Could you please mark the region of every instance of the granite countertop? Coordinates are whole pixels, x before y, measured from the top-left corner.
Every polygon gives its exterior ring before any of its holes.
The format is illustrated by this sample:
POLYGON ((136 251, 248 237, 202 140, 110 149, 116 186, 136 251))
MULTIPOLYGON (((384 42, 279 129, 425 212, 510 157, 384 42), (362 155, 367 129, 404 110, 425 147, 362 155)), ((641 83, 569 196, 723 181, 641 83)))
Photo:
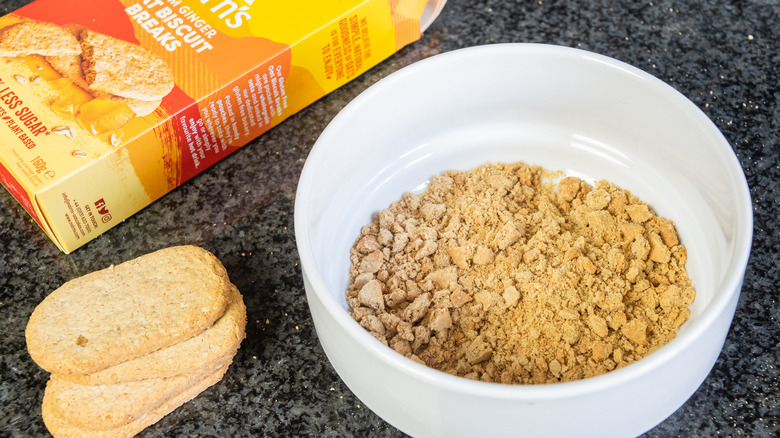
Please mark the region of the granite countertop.
MULTIPOLYGON (((570 1, 450 0, 438 19, 420 40, 309 107, 72 254, 60 253, 5 189, 0 194, 0 436, 36 437, 48 435, 41 419, 41 401, 48 374, 36 366, 26 352, 24 329, 31 311, 48 294, 69 279, 173 244, 201 245, 222 259, 234 284, 244 293, 249 315, 247 337, 224 380, 143 432, 145 437, 282 436, 404 436, 361 404, 336 374, 319 345, 306 302, 294 238, 293 208, 296 183, 308 153, 325 126, 350 100, 381 78, 421 59, 463 47, 504 42, 536 42, 575 47, 614 57, 655 75, 687 96, 715 122, 733 147, 751 187, 755 220, 753 248, 736 316, 721 355, 707 379, 687 403, 645 436, 778 436, 780 428, 780 308, 776 285, 780 283, 780 56, 780 4, 776 0, 686 1, 648 0, 628 2, 613 0, 570 1)), ((0 13, 6 14, 30 1, 0 0, 0 13)))

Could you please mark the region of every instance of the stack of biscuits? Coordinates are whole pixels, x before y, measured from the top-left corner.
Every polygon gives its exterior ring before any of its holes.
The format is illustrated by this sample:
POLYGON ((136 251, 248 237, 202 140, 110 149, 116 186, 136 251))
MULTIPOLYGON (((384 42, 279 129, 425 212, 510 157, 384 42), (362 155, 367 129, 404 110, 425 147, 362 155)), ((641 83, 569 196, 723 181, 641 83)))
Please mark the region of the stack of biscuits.
POLYGON ((76 24, 59 25, 51 23, 35 21, 23 21, 0 30, 0 57, 21 57, 31 55, 40 55, 60 74, 96 98, 112 102, 124 103, 138 116, 145 116, 152 113, 160 105, 161 101, 175 86, 172 71, 164 60, 143 47, 96 32, 76 24))
POLYGON ((27 346, 32 359, 51 374, 43 396, 42 415, 46 426, 55 437, 131 437, 222 379, 245 336, 246 310, 241 294, 230 282, 224 267, 215 256, 200 247, 180 246, 160 250, 127 262, 71 280, 47 296, 32 313, 26 329, 27 346))

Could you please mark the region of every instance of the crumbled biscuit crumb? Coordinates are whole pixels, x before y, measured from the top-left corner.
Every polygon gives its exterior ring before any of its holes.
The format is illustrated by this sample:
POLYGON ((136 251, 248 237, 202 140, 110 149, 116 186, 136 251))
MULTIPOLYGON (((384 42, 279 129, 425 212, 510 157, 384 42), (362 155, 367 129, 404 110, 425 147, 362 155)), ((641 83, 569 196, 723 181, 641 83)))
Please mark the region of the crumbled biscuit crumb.
POLYGON ((465 172, 448 171, 434 178, 424 194, 406 194, 364 227, 351 253, 350 284, 346 293, 352 316, 377 339, 407 357, 448 373, 482 381, 521 384, 547 383, 576 380, 598 375, 633 363, 673 339, 688 316, 695 294, 684 265, 688 257, 671 221, 656 216, 650 207, 628 192, 604 180, 592 186, 575 177, 563 178, 557 185, 546 181, 549 171, 522 163, 484 165, 465 172))

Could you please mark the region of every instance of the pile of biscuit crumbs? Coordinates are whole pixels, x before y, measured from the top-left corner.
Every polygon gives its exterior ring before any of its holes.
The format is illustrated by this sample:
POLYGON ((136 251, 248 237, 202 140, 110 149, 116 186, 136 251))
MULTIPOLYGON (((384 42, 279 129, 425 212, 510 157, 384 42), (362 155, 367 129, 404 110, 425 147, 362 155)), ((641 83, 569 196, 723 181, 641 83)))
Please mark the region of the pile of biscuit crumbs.
POLYGON ((487 164, 464 172, 450 171, 435 177, 424 194, 406 194, 364 227, 351 252, 350 283, 346 294, 353 318, 376 338, 404 356, 450 374, 483 381, 513 384, 536 384, 570 381, 599 375, 635 362, 673 339, 688 316, 695 294, 685 268, 687 250, 680 244, 672 221, 659 217, 640 199, 606 181, 598 181, 594 187, 571 176, 556 184, 549 182, 554 175, 539 167, 516 164, 487 164))

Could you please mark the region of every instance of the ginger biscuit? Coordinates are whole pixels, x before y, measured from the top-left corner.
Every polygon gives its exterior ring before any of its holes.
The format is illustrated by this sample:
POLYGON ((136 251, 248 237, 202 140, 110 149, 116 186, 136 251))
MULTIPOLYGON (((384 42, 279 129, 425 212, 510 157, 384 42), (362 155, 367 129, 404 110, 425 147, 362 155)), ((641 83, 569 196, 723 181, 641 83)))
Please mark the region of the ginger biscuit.
MULTIPOLYGON (((161 103, 161 99, 149 100, 143 100, 124 97, 119 96, 91 88, 87 81, 86 76, 82 67, 83 63, 83 59, 81 53, 81 48, 79 45, 79 53, 56 56, 46 56, 45 59, 54 69, 64 77, 68 79, 75 85, 90 93, 96 98, 111 102, 122 103, 126 104, 133 112, 137 116, 142 117, 151 114, 158 108, 161 103)), ((78 39, 85 28, 77 25, 65 25, 62 27, 78 39)))
POLYGON ((204 249, 193 246, 181 246, 163 249, 124 263, 85 275, 67 282, 44 299, 32 313, 26 329, 27 347, 32 358, 44 369, 54 374, 90 374, 183 341, 201 333, 213 324, 224 312, 230 287, 230 283, 225 269, 217 258, 204 249))
POLYGON ((7 57, 19 57, 34 54, 48 56, 76 55, 81 53, 81 47, 76 37, 67 30, 55 24, 35 21, 26 21, 12 25, 0 30, 0 56, 7 57))
POLYGON ((79 38, 81 33, 86 29, 85 27, 78 24, 72 23, 68 23, 70 24, 66 24, 62 25, 62 28, 66 31, 72 34, 75 38, 79 38))
POLYGON ((220 362, 207 367, 198 368, 188 373, 166 378, 156 378, 105 385, 81 385, 66 381, 53 374, 45 389, 43 404, 48 404, 51 413, 67 419, 69 423, 82 428, 95 430, 115 428, 136 420, 202 380, 217 370, 228 366, 232 360, 231 354, 220 362))
POLYGON ((82 68, 82 59, 81 55, 63 55, 61 56, 48 56, 44 58, 56 71, 79 87, 92 94, 95 98, 113 102, 126 104, 133 112, 137 116, 142 117, 151 114, 158 108, 161 103, 161 99, 150 101, 122 97, 92 89, 88 83, 82 68))
POLYGON ((232 284, 225 313, 209 328, 202 333, 180 343, 153 352, 91 374, 80 374, 58 375, 61 379, 84 385, 97 385, 153 378, 169 377, 188 372, 199 363, 208 366, 223 361, 226 356, 235 354, 245 336, 246 318, 246 310, 241 293, 232 284))
POLYGON ((80 54, 68 54, 70 55, 50 56, 46 56, 45 59, 48 64, 64 77, 68 79, 76 85, 88 91, 89 91, 89 87, 82 69, 82 59, 80 54))
POLYGON ((123 97, 141 100, 152 101, 163 99, 174 87, 174 78, 171 69, 164 60, 143 47, 89 30, 84 30, 81 34, 80 40, 82 48, 83 66, 87 82, 92 89, 123 97))
POLYGON ((44 397, 44 402, 42 408, 42 414, 44 422, 49 431, 57 438, 85 437, 98 438, 128 438, 134 436, 147 427, 155 423, 171 412, 221 380, 229 365, 225 365, 188 387, 172 397, 151 409, 145 414, 126 423, 112 428, 98 429, 86 429, 73 423, 70 418, 65 418, 57 412, 55 406, 44 397))

